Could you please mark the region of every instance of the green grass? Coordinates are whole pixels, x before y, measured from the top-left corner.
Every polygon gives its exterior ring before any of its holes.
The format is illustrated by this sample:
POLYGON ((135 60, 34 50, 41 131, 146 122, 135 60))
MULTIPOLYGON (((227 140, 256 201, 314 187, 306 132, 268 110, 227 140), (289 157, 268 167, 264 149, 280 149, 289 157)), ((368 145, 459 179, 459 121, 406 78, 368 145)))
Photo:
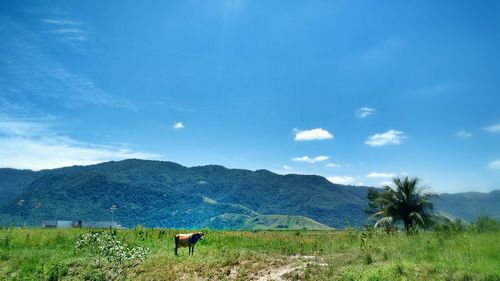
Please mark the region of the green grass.
POLYGON ((292 269, 281 277, 290 279, 309 280, 500 280, 500 231, 480 233, 470 231, 453 234, 437 232, 422 232, 418 235, 408 236, 402 232, 389 236, 384 233, 353 231, 210 231, 196 247, 194 256, 187 256, 187 248, 180 248, 178 258, 173 255, 173 235, 179 230, 163 230, 162 236, 159 229, 141 229, 119 230, 116 237, 130 245, 147 247, 151 251, 145 261, 139 264, 124 264, 119 267, 96 266, 96 257, 89 253, 75 252, 75 244, 80 234, 90 231, 83 229, 35 229, 5 228, 0 230, 0 280, 99 280, 111 278, 109 272, 121 271, 113 278, 132 280, 179 280, 202 279, 218 280, 231 279, 245 280, 264 275, 289 264, 292 269))

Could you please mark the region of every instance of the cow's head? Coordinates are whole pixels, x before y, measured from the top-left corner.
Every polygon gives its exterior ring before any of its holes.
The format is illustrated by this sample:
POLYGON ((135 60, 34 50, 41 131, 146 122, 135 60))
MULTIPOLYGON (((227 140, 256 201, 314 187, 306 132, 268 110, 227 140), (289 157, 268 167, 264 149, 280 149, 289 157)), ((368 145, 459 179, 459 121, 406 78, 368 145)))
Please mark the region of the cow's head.
POLYGON ((193 235, 195 236, 197 240, 202 240, 204 235, 202 232, 198 232, 193 235))

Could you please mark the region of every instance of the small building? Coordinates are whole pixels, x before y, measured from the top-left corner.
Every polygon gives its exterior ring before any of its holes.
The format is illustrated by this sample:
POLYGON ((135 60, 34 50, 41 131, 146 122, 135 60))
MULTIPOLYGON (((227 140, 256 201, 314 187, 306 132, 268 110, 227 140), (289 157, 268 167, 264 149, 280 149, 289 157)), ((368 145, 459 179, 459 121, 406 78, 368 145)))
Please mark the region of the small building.
POLYGON ((96 228, 120 228, 122 227, 116 223, 118 222, 112 221, 87 221, 77 220, 73 221, 63 220, 44 220, 42 224, 44 228, 96 228))
POLYGON ((56 228, 57 226, 57 221, 55 220, 44 220, 42 224, 43 227, 46 228, 56 228))
POLYGON ((73 225, 73 221, 59 220, 57 222, 57 228, 71 228, 73 225))

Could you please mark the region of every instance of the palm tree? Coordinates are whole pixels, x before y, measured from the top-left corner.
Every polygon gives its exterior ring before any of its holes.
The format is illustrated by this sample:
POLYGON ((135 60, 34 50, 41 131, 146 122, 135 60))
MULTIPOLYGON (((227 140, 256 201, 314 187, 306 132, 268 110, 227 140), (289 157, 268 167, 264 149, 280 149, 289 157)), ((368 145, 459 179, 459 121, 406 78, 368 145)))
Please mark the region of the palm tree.
POLYGON ((420 178, 410 178, 406 177, 403 179, 397 177, 393 178, 394 187, 384 186, 384 191, 379 193, 369 192, 368 199, 372 214, 371 218, 378 218, 375 227, 382 225, 391 225, 395 222, 402 221, 408 234, 412 228, 418 224, 424 227, 429 224, 433 215, 433 204, 431 199, 437 195, 425 191, 419 187, 420 178))

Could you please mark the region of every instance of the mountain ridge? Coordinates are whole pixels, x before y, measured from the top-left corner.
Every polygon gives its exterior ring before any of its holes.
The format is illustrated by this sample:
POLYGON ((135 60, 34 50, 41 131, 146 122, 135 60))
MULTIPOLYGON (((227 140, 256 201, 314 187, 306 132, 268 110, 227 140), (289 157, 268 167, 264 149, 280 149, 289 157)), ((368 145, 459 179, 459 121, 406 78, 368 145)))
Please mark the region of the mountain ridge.
MULTIPOLYGON (((218 165, 211 165, 187 167, 174 162, 153 160, 128 159, 120 161, 112 161, 86 166, 75 166, 39 171, 0 168, 0 223, 11 223, 21 216, 27 224, 39 224, 43 219, 54 218, 109 220, 109 207, 114 204, 119 206, 115 217, 126 226, 138 224, 149 226, 193 228, 208 226, 226 227, 216 218, 224 218, 224 214, 232 214, 233 221, 228 220, 233 228, 249 225, 249 218, 270 215, 282 215, 306 217, 296 224, 333 227, 360 226, 366 224, 367 193, 368 187, 333 184, 322 176, 293 174, 281 175, 263 169, 255 170, 233 169, 218 165), (311 219, 316 223, 308 224, 305 219, 311 219), (24 199, 24 205, 15 204, 24 199)), ((462 193, 447 195, 435 202, 440 211, 468 220, 483 213, 499 218, 500 210, 489 206, 497 202, 497 193, 493 192, 490 199, 489 193, 474 196, 476 201, 467 202, 467 196, 462 193), (463 202, 456 202, 458 197, 463 202)))

